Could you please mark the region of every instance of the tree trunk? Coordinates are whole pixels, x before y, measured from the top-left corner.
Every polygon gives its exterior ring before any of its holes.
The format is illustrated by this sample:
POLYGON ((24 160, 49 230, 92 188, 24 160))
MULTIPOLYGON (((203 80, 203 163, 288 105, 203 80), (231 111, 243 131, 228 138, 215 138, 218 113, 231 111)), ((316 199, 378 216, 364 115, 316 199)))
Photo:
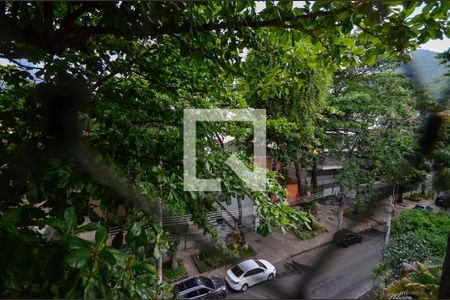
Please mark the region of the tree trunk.
POLYGON ((238 222, 237 222, 239 226, 242 225, 242 200, 240 196, 237 197, 238 211, 238 222))
POLYGON ((387 208, 387 214, 388 212, 386 225, 387 229, 385 239, 385 244, 384 242, 385 248, 388 244, 390 239, 391 225, 392 213, 393 209, 392 204, 393 206, 392 196, 390 196, 387 208))
POLYGON ((170 258, 170 262, 172 270, 173 269, 177 269, 178 267, 178 250, 179 242, 178 240, 174 242, 174 244, 170 258))
POLYGON ((403 197, 404 189, 402 185, 401 184, 398 186, 397 193, 397 203, 403 203, 403 197))
POLYGON ((426 185, 427 184, 423 183, 421 185, 421 194, 424 195, 426 194, 426 185))
POLYGON ((450 297, 450 234, 449 232, 447 247, 445 259, 443 264, 442 273, 439 291, 439 295, 438 298, 443 299, 449 299, 450 297))
POLYGON ((318 179, 317 159, 315 158, 313 158, 313 161, 311 173, 311 181, 312 191, 313 193, 317 193, 318 191, 318 182, 317 177, 318 179))
POLYGON ((240 239, 241 245, 245 244, 245 236, 243 229, 242 222, 243 213, 242 208, 242 203, 243 197, 242 199, 239 195, 237 198, 238 206, 238 214, 239 212, 238 219, 238 228, 240 235, 240 239), (243 240, 244 242, 242 242, 243 240))
POLYGON ((338 221, 338 226, 337 224, 338 230, 341 230, 343 227, 343 223, 344 205, 344 199, 342 195, 339 200, 339 204, 338 221))
POLYGON ((397 183, 395 182, 394 181, 392 194, 393 200, 394 201, 392 202, 397 203, 398 199, 398 189, 399 187, 397 183))
POLYGON ((298 191, 299 196, 300 198, 303 194, 303 188, 301 172, 302 171, 300 162, 301 161, 297 160, 295 161, 294 162, 295 172, 296 176, 298 191))

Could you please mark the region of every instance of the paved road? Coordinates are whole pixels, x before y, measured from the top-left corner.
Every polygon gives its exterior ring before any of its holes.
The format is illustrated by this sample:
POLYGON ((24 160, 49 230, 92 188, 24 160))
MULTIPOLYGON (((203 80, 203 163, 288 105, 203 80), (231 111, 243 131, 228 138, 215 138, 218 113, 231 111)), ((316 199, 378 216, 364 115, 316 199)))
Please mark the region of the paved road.
POLYGON ((329 244, 316 249, 282 261, 274 264, 277 269, 277 277, 272 282, 265 282, 249 288, 246 293, 234 292, 229 290, 227 298, 234 299, 255 299, 278 298, 299 298, 299 284, 310 277, 311 281, 308 284, 307 291, 303 295, 309 298, 327 299, 332 298, 343 299, 358 298, 367 292, 372 286, 372 279, 371 275, 372 271, 379 261, 381 257, 382 246, 384 238, 384 232, 373 229, 362 233, 363 239, 363 243, 353 245, 348 248, 342 248, 333 244, 329 244), (316 276, 312 277, 313 268, 320 257, 320 254, 325 252, 326 257, 330 258, 316 276))

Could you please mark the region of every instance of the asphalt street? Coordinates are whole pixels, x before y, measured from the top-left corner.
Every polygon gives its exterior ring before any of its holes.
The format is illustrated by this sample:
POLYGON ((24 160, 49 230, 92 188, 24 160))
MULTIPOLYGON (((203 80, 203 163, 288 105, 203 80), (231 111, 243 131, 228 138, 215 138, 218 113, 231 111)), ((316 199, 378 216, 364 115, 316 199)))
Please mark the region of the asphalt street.
POLYGON ((345 248, 333 244, 329 244, 284 260, 274 263, 277 270, 277 276, 273 281, 267 282, 251 287, 244 293, 229 290, 227 298, 234 299, 261 299, 298 298, 302 295, 308 298, 328 299, 332 298, 339 299, 352 299, 359 298, 371 289, 373 283, 372 272, 375 267, 380 261, 384 237, 384 232, 372 229, 361 234, 363 238, 362 243, 345 248), (306 291, 300 291, 301 284, 307 283, 306 291))

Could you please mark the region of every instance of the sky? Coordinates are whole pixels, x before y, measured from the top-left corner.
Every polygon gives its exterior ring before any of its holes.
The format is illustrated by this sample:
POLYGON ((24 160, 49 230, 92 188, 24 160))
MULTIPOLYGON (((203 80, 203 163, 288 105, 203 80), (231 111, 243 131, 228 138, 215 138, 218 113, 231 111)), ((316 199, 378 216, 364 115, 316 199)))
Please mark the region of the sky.
POLYGON ((450 48, 450 40, 449 38, 445 38, 442 40, 431 40, 424 44, 420 46, 420 49, 424 49, 440 53, 443 52, 449 48, 450 48))

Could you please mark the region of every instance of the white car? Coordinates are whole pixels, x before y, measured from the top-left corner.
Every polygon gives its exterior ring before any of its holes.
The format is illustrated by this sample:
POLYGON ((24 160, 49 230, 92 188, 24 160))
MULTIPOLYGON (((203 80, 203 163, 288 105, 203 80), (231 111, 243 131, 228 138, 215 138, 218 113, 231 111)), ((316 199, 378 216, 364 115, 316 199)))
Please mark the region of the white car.
POLYGON ((247 291, 248 287, 252 286, 258 283, 265 281, 269 281, 273 279, 276 275, 276 270, 274 266, 266 260, 260 259, 250 259, 237 264, 227 271, 226 281, 230 288, 234 290, 243 292, 247 291))

